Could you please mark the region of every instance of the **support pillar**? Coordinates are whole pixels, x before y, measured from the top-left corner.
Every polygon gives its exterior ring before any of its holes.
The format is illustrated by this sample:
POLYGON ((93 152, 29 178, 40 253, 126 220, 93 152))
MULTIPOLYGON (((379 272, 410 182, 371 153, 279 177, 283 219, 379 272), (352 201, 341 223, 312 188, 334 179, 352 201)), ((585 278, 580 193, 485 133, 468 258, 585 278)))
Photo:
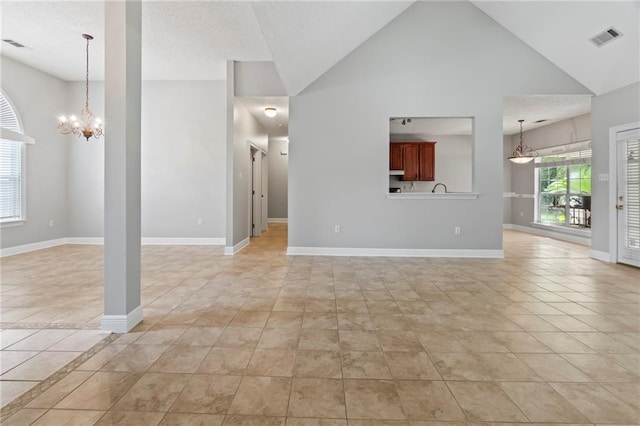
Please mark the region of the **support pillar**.
POLYGON ((126 333, 142 320, 141 290, 141 81, 141 0, 105 1, 105 139, 104 262, 104 315, 102 321, 102 332, 126 333))

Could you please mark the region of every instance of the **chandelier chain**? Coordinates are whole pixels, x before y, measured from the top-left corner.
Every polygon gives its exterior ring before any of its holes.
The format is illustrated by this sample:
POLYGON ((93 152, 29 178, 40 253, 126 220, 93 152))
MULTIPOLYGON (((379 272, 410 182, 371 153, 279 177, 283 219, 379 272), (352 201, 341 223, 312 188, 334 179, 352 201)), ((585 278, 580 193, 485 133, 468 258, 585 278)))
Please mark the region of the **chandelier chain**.
POLYGON ((85 95, 86 93, 85 100, 85 108, 89 109, 89 44, 90 40, 88 37, 86 40, 86 74, 85 95))

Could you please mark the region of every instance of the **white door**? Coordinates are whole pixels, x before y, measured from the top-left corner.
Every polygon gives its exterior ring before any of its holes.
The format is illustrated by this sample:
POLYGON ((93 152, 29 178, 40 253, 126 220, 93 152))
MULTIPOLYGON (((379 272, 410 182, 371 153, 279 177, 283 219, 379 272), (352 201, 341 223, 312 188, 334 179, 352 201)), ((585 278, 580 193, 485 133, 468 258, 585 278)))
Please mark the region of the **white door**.
POLYGON ((252 220, 252 230, 251 235, 259 237, 261 235, 262 225, 261 221, 262 213, 262 203, 261 194, 262 190, 261 183, 262 179, 261 162, 262 157, 260 152, 256 150, 252 152, 252 220))
POLYGON ((269 165, 268 158, 266 154, 262 153, 261 160, 262 173, 261 184, 261 200, 262 212, 261 217, 262 227, 262 231, 268 231, 268 173, 269 165))
POLYGON ((640 129, 619 133, 617 139, 617 200, 616 204, 617 216, 618 262, 640 267, 640 129))

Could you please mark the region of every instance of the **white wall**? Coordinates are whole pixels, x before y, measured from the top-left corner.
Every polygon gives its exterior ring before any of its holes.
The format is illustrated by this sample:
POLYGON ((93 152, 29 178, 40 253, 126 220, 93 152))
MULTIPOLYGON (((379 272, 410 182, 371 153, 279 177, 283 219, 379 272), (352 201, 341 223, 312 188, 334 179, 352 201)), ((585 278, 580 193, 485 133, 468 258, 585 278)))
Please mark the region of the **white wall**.
POLYGON ((26 149, 26 209, 27 221, 20 226, 2 227, 0 246, 4 248, 61 238, 67 236, 67 172, 67 146, 69 139, 57 132, 57 115, 65 112, 65 102, 67 85, 64 81, 3 56, 0 59, 1 80, 2 90, 13 103, 21 117, 25 133, 36 140, 35 145, 28 145, 26 149), (49 220, 55 221, 53 227, 49 226, 49 220))
POLYGON ((289 143, 283 138, 269 138, 269 154, 268 158, 269 176, 269 195, 268 218, 288 218, 288 159, 289 143), (284 151, 287 155, 281 155, 284 151))
POLYGON ((289 215, 289 247, 330 247, 429 249, 473 249, 500 250, 502 246, 503 182, 502 104, 504 95, 545 94, 589 94, 585 88, 468 2, 417 2, 290 101, 290 114, 289 215), (475 117, 473 181, 480 198, 473 200, 408 200, 386 199, 383 188, 388 187, 388 117, 448 117, 475 117), (462 227, 462 235, 454 236, 455 226, 462 227), (334 225, 341 225, 341 233, 334 233, 334 225))
MULTIPOLYGON (((592 120, 591 124, 593 157, 592 166, 592 175, 609 174, 609 128, 617 126, 640 121, 640 83, 636 83, 603 95, 594 97, 592 101, 592 120)), ((610 253, 609 241, 610 211, 613 207, 609 201, 609 182, 599 180, 594 178, 592 182, 593 187, 592 204, 592 249, 604 253, 610 253)))
MULTIPOLYGON (((405 139, 415 141, 436 141, 435 150, 435 181, 419 181, 413 182, 413 192, 430 192, 437 183, 445 183, 448 192, 472 192, 473 142, 473 137, 468 135, 419 135, 418 140, 414 137, 405 139)), ((403 192, 411 192, 411 182, 401 181, 397 176, 390 176, 389 187, 401 187, 403 192)), ((398 141, 402 140, 398 134, 392 141, 398 141)), ((438 187, 437 192, 443 192, 444 188, 438 187)), ((387 188, 382 188, 382 191, 387 191, 387 188)))
POLYGON ((249 112, 240 102, 234 101, 233 163, 233 236, 227 240, 227 246, 234 246, 249 238, 249 220, 251 176, 250 149, 250 142, 264 151, 268 151, 268 138, 266 129, 249 112))
MULTIPOLYGON (((226 161, 224 107, 225 94, 224 81, 144 81, 142 92, 142 237, 163 238, 223 238, 225 234, 225 165, 226 161), (203 219, 203 225, 198 225, 198 218, 203 219)), ((102 237, 104 222, 104 138, 90 141, 69 137, 68 191, 69 195, 68 214, 70 224, 67 237, 88 238, 102 237)), ((102 83, 92 83, 90 89, 90 106, 96 115, 104 117, 104 87, 102 83)), ((82 106, 84 94, 84 83, 69 83, 70 108, 82 106)), ((108 122, 104 129, 108 135, 108 122)))

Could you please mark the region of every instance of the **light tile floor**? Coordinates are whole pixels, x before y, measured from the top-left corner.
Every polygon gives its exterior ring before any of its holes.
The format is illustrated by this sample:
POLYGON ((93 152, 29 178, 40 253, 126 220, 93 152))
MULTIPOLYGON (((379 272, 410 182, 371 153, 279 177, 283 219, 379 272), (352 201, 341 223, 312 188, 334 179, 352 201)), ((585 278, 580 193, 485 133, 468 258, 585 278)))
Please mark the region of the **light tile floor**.
POLYGON ((611 265, 588 258, 588 248, 512 231, 505 232, 505 260, 329 257, 286 257, 286 225, 272 224, 270 230, 235 257, 224 257, 219 247, 143 247, 143 305, 145 320, 132 333, 105 338, 97 333, 102 304, 101 248, 86 246, 66 246, 2 259, 2 389, 3 405, 33 384, 35 390, 3 408, 3 425, 118 424, 155 425, 406 425, 518 423, 563 424, 640 424, 640 270, 622 265, 611 265), (45 376, 78 355, 83 355, 52 376, 45 376))

